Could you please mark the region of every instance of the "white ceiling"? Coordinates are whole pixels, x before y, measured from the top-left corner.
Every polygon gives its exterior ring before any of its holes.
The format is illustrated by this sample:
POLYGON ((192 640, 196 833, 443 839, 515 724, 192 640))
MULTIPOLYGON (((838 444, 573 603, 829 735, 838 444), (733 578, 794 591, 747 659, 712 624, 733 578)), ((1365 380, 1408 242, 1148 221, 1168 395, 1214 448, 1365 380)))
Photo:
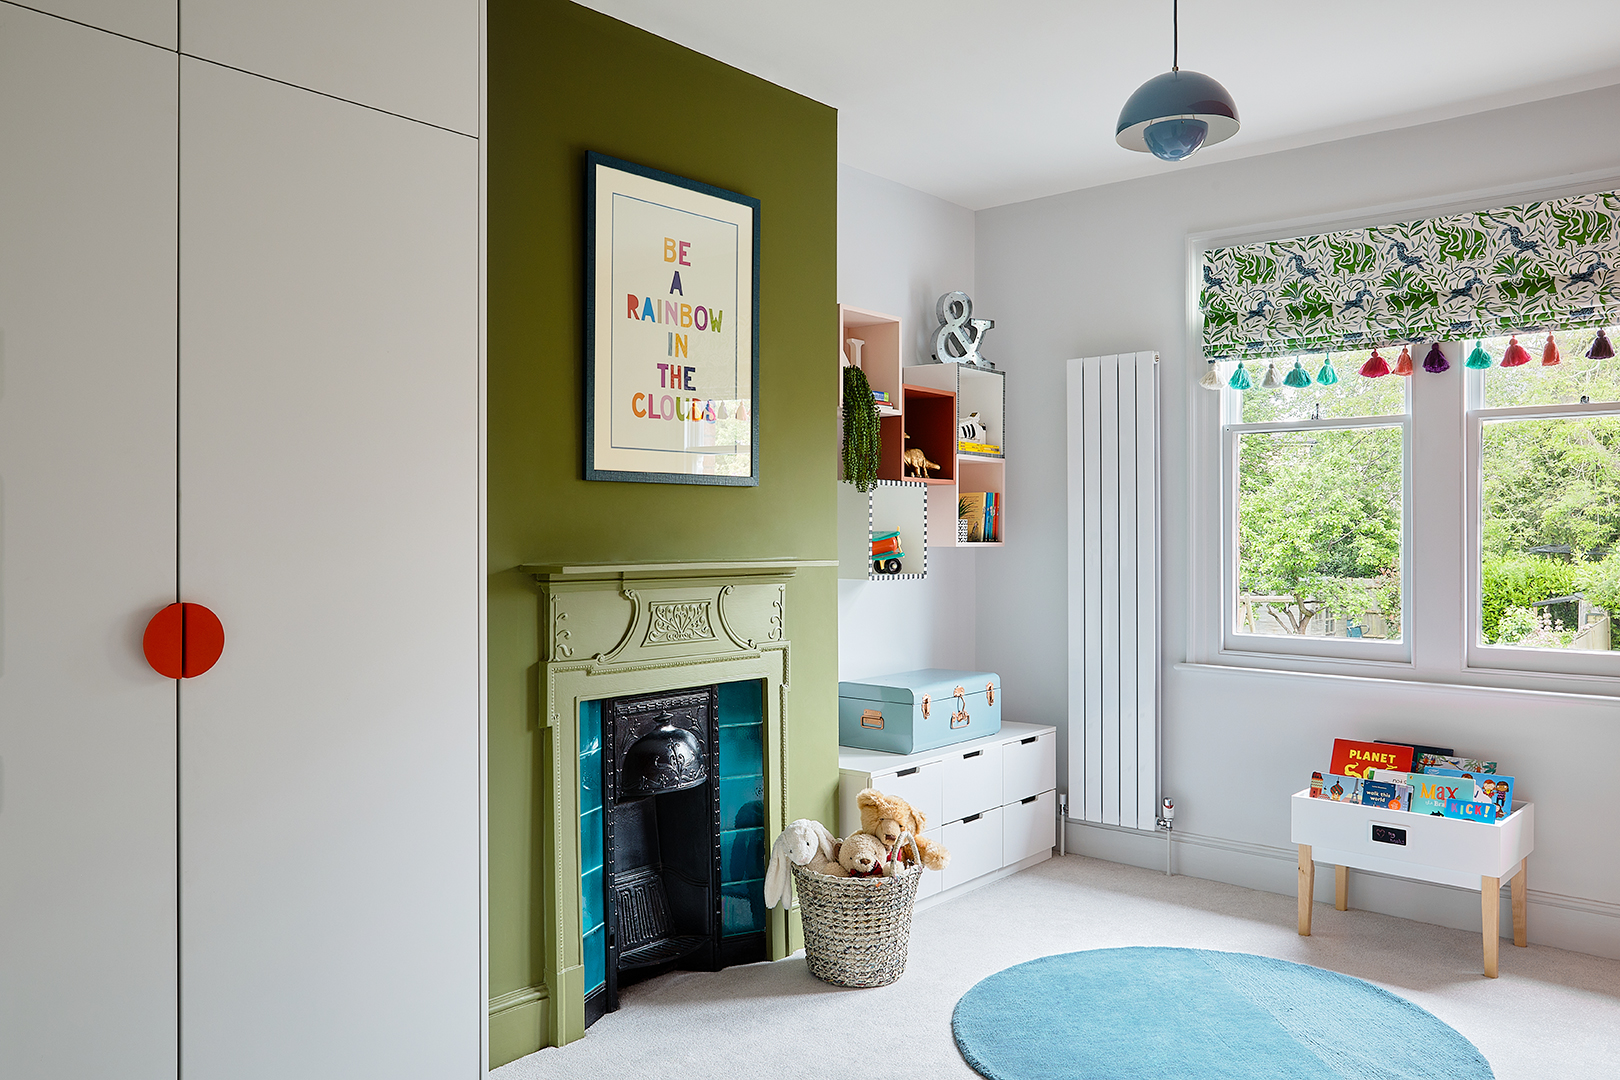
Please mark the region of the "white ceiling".
MULTIPOLYGON (((839 109, 841 162, 975 209, 1181 168, 1434 120, 1620 82, 1620 0, 1189 0, 1181 5, 1181 65, 1221 80, 1237 100, 1243 128, 1233 139, 1175 166, 1120 148, 1112 141, 1118 111, 1135 86, 1170 67, 1170 0, 1004 0, 999 4, 952 0, 583 0, 589 6, 839 109)), ((667 108, 678 109, 677 74, 667 108)), ((1509 147, 1480 147, 1480 153, 1510 153, 1509 147)), ((1617 141, 1616 128, 1592 136, 1617 141)))

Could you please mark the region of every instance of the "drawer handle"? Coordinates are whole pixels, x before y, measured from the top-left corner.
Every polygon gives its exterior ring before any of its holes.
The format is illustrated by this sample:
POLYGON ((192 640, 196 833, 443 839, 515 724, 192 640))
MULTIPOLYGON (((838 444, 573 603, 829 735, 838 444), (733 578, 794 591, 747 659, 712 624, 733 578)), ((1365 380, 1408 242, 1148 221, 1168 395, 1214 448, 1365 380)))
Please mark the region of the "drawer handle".
POLYGON ((965 753, 962 756, 963 760, 967 760, 979 756, 984 752, 982 750, 965 753))
POLYGON ((900 770, 896 774, 897 778, 902 777, 910 776, 918 773, 920 766, 900 770))
POLYGON ((868 709, 863 711, 861 719, 861 726, 864 728, 869 728, 881 730, 884 726, 884 717, 880 711, 868 709))
POLYGON ((1020 745, 1028 745, 1037 741, 1038 741, 1039 736, 1026 737, 1020 741, 1020 745))
POLYGON ((979 820, 982 816, 982 812, 962 818, 962 824, 970 823, 979 820))
POLYGON ((1027 805, 1036 801, 1041 796, 1037 795, 1033 795, 1021 800, 1021 805, 1027 805))

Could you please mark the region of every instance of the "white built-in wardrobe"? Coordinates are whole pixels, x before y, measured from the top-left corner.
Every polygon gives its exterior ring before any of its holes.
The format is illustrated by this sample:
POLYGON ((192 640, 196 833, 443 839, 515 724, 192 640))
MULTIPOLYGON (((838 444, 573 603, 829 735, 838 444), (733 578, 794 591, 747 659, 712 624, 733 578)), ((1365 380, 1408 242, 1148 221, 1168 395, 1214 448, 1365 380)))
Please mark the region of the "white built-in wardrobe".
POLYGON ((480 4, 475 0, 31 0, 26 7, 0 0, 0 1075, 9 1080, 283 1080, 476 1077, 482 1064, 480 631, 479 238, 480 4), (214 670, 178 684, 144 662, 141 633, 150 615, 177 598, 207 605, 223 619, 227 646, 214 670))

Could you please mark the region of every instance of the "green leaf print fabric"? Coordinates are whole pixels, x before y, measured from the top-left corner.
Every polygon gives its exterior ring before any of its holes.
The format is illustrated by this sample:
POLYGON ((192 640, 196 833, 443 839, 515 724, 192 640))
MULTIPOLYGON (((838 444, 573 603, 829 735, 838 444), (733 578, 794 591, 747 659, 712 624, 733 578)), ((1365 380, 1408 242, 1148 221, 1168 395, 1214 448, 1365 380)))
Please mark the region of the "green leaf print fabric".
POLYGON ((1268 358, 1329 350, 1362 350, 1427 340, 1452 340, 1556 328, 1614 325, 1620 312, 1620 193, 1607 192, 1398 224, 1209 250, 1203 256, 1201 301, 1206 359, 1268 358))

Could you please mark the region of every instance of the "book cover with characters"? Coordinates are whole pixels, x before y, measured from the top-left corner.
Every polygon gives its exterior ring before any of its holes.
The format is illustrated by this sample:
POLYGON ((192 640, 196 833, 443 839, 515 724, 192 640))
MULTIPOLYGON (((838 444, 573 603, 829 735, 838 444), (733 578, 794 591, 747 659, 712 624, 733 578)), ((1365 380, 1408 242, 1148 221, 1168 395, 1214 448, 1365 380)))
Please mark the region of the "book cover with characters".
POLYGON ((1433 816, 1446 816, 1445 809, 1447 801, 1472 801, 1474 797, 1474 781, 1471 777, 1438 775, 1426 773, 1413 773, 1410 777, 1412 791, 1410 812, 1433 816))
POLYGON ((1476 789, 1473 797, 1475 801, 1492 803, 1496 808, 1497 819, 1508 816, 1512 812, 1514 777, 1483 773, 1476 776, 1467 772, 1447 769, 1435 769, 1421 775, 1446 776, 1470 779, 1476 789))
POLYGON ((1329 774, 1324 779, 1324 797, 1332 801, 1360 804, 1362 800, 1362 790, 1364 782, 1360 777, 1347 775, 1329 774))
POLYGON ((1335 739, 1330 766, 1331 773, 1365 779, 1370 769, 1385 769, 1397 771, 1410 771, 1413 759, 1413 749, 1409 746, 1335 739))

